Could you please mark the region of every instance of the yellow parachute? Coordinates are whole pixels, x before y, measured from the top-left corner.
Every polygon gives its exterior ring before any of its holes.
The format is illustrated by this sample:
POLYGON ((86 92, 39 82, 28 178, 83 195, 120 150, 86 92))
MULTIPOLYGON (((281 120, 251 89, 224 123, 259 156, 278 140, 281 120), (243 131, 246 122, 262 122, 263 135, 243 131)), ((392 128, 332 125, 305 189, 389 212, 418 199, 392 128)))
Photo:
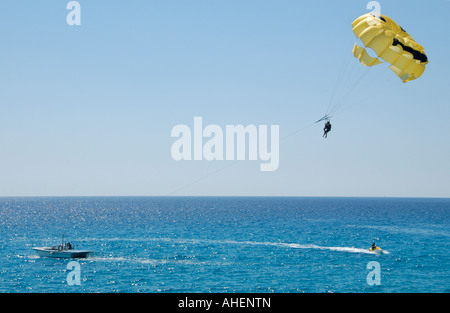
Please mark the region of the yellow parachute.
POLYGON ((425 70, 425 66, 428 62, 428 58, 424 52, 424 48, 413 40, 411 36, 390 18, 384 15, 376 15, 369 13, 356 19, 352 24, 354 33, 362 42, 366 47, 360 47, 356 42, 353 50, 353 54, 364 66, 373 66, 382 63, 382 61, 369 55, 365 48, 369 48, 373 50, 378 57, 391 64, 390 69, 405 83, 421 76, 425 70))

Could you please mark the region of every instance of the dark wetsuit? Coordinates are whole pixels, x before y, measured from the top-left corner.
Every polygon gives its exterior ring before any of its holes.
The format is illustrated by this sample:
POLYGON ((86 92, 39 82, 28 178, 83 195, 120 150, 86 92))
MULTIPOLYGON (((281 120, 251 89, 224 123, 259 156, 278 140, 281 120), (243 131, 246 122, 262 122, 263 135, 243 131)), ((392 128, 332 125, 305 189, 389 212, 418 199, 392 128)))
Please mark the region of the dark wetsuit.
POLYGON ((323 137, 327 138, 327 134, 330 130, 331 132, 331 126, 330 122, 326 122, 324 129, 324 133, 323 137))

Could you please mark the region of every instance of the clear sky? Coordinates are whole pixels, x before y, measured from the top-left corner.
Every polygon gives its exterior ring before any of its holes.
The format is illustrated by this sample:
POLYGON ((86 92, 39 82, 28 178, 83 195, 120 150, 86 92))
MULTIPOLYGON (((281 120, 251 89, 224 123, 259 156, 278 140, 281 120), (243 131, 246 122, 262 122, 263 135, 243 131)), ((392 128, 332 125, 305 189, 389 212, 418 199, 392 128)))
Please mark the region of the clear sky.
POLYGON ((359 16, 369 12, 366 7, 369 1, 353 0, 328 1, 268 0, 137 0, 131 1, 81 0, 81 26, 70 26, 66 24, 67 0, 8 0, 0 3, 0 196, 187 195, 358 196, 415 196, 450 197, 450 81, 448 73, 450 66, 450 0, 417 1, 411 0, 379 1, 382 13, 398 22, 424 48, 430 62, 421 78, 404 85, 385 65, 367 70, 351 55, 355 38, 350 23, 359 16), (194 116, 202 116, 204 124, 231 125, 280 125, 280 161, 278 171, 262 173, 259 169, 260 161, 173 161, 171 154, 171 129, 178 124, 193 126, 194 116), (333 129, 327 139, 322 138, 323 124, 312 124, 324 115, 333 96, 345 99, 341 112, 332 119, 333 129))

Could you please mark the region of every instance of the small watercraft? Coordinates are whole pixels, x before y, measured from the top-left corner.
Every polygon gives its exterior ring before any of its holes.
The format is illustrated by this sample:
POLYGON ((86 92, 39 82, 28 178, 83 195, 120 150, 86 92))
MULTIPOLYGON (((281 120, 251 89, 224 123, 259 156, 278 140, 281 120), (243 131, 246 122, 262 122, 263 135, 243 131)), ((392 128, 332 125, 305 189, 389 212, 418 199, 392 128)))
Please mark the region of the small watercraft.
POLYGON ((85 258, 94 251, 90 250, 84 250, 74 249, 70 242, 64 242, 64 236, 63 234, 61 244, 57 246, 47 247, 36 247, 32 248, 40 257, 63 258, 85 258))
POLYGON ((381 252, 382 250, 380 247, 376 246, 374 247, 372 247, 368 250, 370 251, 381 252))

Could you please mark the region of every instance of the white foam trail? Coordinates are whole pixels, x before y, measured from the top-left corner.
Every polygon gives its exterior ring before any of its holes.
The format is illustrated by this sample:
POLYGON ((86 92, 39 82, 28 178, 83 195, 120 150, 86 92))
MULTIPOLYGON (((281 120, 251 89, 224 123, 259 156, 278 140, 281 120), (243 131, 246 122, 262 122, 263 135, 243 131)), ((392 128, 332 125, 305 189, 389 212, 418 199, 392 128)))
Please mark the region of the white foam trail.
POLYGON ((144 264, 152 264, 163 263, 162 260, 149 259, 141 258, 121 257, 102 257, 94 256, 89 258, 85 260, 89 260, 94 261, 115 262, 128 262, 144 264))
POLYGON ((233 244, 257 245, 275 246, 292 248, 299 249, 310 249, 323 250, 336 251, 354 253, 373 254, 377 254, 381 252, 385 254, 389 254, 388 251, 383 250, 379 252, 375 251, 371 251, 368 249, 364 249, 352 247, 336 247, 320 246, 312 244, 303 244, 289 243, 275 242, 277 243, 271 242, 257 242, 247 241, 241 242, 229 240, 224 241, 219 242, 233 244))
POLYGON ((352 247, 322 246, 311 244, 284 243, 282 242, 268 242, 246 241, 224 240, 197 239, 181 238, 169 238, 165 237, 161 238, 126 238, 114 237, 116 238, 94 239, 90 240, 111 241, 124 241, 143 242, 156 241, 175 242, 181 244, 224 244, 247 245, 254 245, 272 246, 285 247, 297 249, 308 249, 323 250, 345 252, 351 253, 374 254, 389 254, 389 252, 385 250, 370 251, 368 248, 364 249, 352 247))
POLYGON ((352 247, 344 247, 330 246, 332 247, 326 246, 320 246, 312 244, 307 244, 285 243, 256 243, 259 244, 264 244, 277 246, 293 248, 298 249, 308 249, 323 250, 336 251, 354 253, 372 254, 376 254, 376 252, 374 251, 369 251, 369 249, 364 249, 352 247))
POLYGON ((155 259, 136 257, 127 257, 101 256, 103 257, 97 256, 92 256, 85 259, 91 261, 110 262, 127 263, 132 263, 152 265, 157 265, 171 263, 181 263, 189 265, 190 264, 195 265, 208 264, 208 262, 195 260, 196 259, 170 259, 172 258, 155 259))
MULTIPOLYGON (((352 247, 329 247, 325 246, 309 245, 285 244, 293 248, 308 249, 316 249, 323 250, 336 251, 354 253, 375 254, 379 252, 373 251, 368 250, 370 249, 364 249, 352 247)), ((388 253, 386 250, 384 253, 388 253)))

